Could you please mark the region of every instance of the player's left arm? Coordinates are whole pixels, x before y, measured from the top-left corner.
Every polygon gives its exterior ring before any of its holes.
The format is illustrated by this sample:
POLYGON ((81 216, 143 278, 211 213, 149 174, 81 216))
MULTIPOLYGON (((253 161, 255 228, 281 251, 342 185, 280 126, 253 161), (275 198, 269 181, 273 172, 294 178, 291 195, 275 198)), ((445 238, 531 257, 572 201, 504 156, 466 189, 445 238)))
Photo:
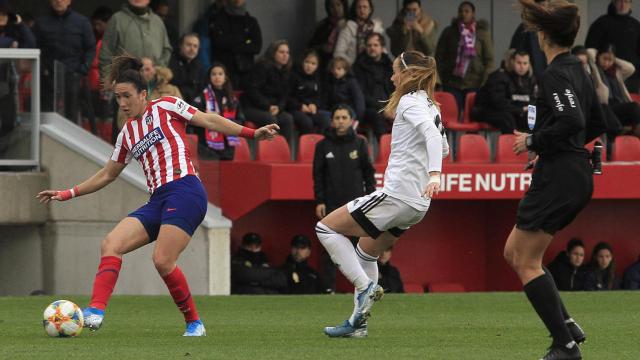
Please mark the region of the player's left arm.
POLYGON ((437 117, 432 119, 425 119, 426 115, 423 110, 416 106, 411 106, 403 110, 403 117, 414 126, 417 131, 424 136, 425 140, 428 163, 429 180, 427 186, 423 192, 424 197, 430 198, 438 194, 440 187, 440 177, 442 168, 443 150, 443 135, 436 124, 437 117))

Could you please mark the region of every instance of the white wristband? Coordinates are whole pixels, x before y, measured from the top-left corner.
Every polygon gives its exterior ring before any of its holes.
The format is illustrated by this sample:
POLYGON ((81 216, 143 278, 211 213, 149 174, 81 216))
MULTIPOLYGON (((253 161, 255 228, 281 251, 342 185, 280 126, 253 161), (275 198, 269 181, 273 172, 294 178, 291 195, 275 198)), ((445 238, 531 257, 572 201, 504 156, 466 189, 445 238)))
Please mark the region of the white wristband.
POLYGON ((435 183, 440 184, 441 182, 440 174, 436 175, 430 175, 429 180, 429 184, 435 183))

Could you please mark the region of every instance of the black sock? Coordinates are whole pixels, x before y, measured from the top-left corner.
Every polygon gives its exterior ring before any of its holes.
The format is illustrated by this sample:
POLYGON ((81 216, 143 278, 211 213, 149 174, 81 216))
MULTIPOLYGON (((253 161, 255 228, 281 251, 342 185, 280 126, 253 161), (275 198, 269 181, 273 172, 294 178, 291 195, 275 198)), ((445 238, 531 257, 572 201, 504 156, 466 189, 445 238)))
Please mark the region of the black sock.
POLYGON ((547 267, 543 265, 542 267, 545 273, 550 279, 555 289, 555 294, 557 295, 560 305, 564 320, 567 320, 571 318, 566 309, 560 296, 556 286, 555 281, 552 275, 547 267))
POLYGON ((565 346, 573 341, 566 325, 561 311, 561 307, 555 286, 551 278, 545 274, 532 280, 524 285, 524 290, 529 300, 539 316, 551 334, 553 339, 553 346, 565 346))

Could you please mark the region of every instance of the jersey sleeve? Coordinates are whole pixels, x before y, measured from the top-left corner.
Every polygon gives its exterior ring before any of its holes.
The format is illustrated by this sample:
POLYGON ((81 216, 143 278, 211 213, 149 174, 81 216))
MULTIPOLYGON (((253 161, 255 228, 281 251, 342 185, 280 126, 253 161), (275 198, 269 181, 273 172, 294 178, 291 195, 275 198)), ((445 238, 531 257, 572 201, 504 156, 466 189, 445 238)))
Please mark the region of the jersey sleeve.
POLYGON ((419 133, 423 135, 425 139, 428 162, 428 172, 436 171, 440 172, 442 168, 443 148, 442 134, 437 125, 436 126, 436 121, 440 121, 436 111, 434 116, 434 112, 430 111, 425 111, 424 107, 421 107, 416 104, 402 109, 403 110, 402 114, 403 118, 415 128, 419 133))
POLYGON ((123 164, 129 164, 132 158, 132 153, 128 150, 124 141, 124 136, 126 125, 120 132, 117 138, 114 150, 111 157, 111 160, 123 164))
POLYGON ((190 105, 183 100, 179 98, 171 96, 167 96, 162 98, 157 101, 157 105, 170 113, 171 113, 173 119, 179 120, 187 122, 191 120, 198 110, 194 107, 190 105))

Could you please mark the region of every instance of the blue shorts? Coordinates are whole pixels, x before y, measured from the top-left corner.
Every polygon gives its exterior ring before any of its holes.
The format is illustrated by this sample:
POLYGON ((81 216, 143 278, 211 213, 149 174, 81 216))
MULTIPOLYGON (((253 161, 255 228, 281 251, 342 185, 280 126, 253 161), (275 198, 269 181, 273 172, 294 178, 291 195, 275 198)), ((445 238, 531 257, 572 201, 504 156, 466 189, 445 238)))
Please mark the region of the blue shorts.
POLYGON ((169 224, 179 227, 191 236, 203 220, 207 210, 207 197, 206 192, 199 178, 193 175, 189 175, 180 179, 167 183, 156 190, 152 195, 146 204, 127 216, 135 218, 140 220, 149 236, 150 242, 156 241, 161 225, 169 224))

